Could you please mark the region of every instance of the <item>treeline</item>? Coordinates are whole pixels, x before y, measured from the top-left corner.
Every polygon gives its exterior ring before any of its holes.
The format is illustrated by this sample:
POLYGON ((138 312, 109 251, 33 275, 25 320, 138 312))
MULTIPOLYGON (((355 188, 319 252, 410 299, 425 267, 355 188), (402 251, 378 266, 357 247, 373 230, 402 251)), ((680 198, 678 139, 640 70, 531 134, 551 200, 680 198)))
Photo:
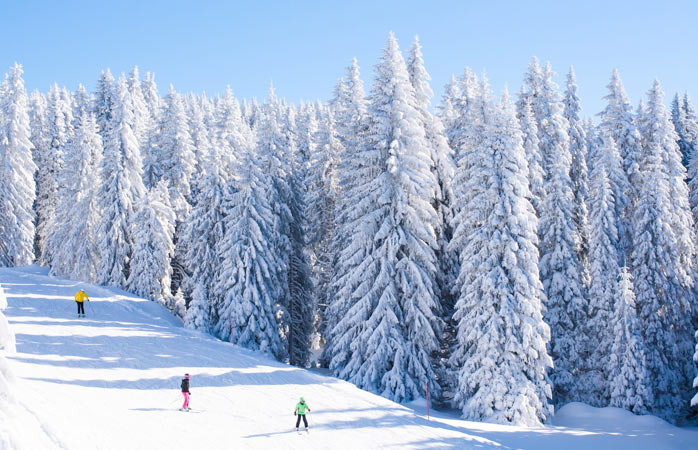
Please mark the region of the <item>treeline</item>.
POLYGON ((392 33, 377 65, 370 93, 366 96, 355 60, 327 103, 285 104, 272 89, 264 103, 237 101, 229 88, 223 96, 181 95, 172 88, 161 98, 152 73, 141 79, 137 69, 115 80, 108 70, 100 75, 95 92, 54 87, 26 96, 20 65, 12 67, 0 90, 0 266, 43 264, 55 275, 122 288, 164 304, 191 327, 298 366, 321 365, 358 386, 402 403, 426 395, 459 408, 466 419, 532 425, 546 421, 557 407, 576 400, 595 406, 615 406, 680 422, 690 417, 698 307, 695 294, 696 220, 698 213, 698 121, 689 97, 676 97, 670 112, 656 81, 643 102, 633 109, 614 70, 597 124, 583 118, 572 69, 561 93, 550 66, 532 60, 519 95, 494 97, 485 78, 468 70, 450 82, 435 115, 430 105, 432 94, 418 39, 404 58, 392 33))

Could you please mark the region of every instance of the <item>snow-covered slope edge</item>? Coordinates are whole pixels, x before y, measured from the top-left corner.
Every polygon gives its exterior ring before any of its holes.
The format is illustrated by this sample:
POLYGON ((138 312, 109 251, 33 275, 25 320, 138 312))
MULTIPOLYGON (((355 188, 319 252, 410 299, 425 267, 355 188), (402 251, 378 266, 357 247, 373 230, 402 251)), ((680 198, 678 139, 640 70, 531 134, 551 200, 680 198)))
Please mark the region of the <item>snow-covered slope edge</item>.
POLYGON ((10 304, 5 312, 17 339, 17 354, 8 356, 17 379, 13 392, 20 406, 12 426, 18 439, 15 448, 110 449, 282 449, 466 448, 579 449, 661 449, 694 448, 698 438, 697 430, 676 428, 654 417, 637 417, 613 408, 599 410, 576 404, 566 406, 546 428, 530 429, 468 422, 442 414, 427 421, 423 402, 405 407, 363 391, 346 382, 282 364, 268 358, 183 328, 162 306, 117 290, 48 277, 42 269, 33 266, 20 269, 0 269, 0 280, 10 304), (293 408, 299 396, 305 396, 311 408, 309 435, 297 436, 294 430, 293 408), (186 371, 192 375, 192 413, 180 412, 179 380, 186 371), (87 318, 77 319, 73 295, 82 287, 93 301, 86 306, 87 318))

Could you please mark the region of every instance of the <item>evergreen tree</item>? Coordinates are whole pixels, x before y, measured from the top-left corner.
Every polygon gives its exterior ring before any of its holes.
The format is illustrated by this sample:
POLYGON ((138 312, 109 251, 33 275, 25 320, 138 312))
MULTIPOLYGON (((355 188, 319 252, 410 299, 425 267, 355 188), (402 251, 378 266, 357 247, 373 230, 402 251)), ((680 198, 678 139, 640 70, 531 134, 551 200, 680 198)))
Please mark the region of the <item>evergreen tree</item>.
POLYGON ((430 354, 440 348, 438 339, 442 326, 438 316, 439 308, 436 292, 436 212, 431 204, 437 188, 436 180, 430 170, 431 159, 421 121, 421 114, 414 106, 414 91, 395 37, 391 34, 376 72, 376 79, 372 93, 366 142, 357 156, 361 158, 364 168, 354 174, 357 180, 348 196, 353 200, 351 218, 355 227, 341 256, 359 261, 358 265, 341 275, 338 295, 349 299, 349 308, 331 332, 336 342, 330 367, 335 375, 396 401, 408 401, 424 394, 425 383, 429 384, 429 392, 438 397, 440 392, 431 363, 430 354))
POLYGON ((564 106, 563 113, 569 124, 568 133, 570 140, 570 150, 571 158, 570 177, 572 182, 575 205, 575 211, 574 220, 580 240, 577 254, 582 270, 581 276, 585 287, 589 285, 588 263, 589 227, 588 196, 588 177, 587 158, 588 152, 586 132, 581 117, 581 104, 577 94, 578 88, 573 67, 570 68, 567 78, 567 87, 563 101, 564 106))
POLYGON ((224 179, 222 173, 221 160, 216 145, 211 147, 204 160, 204 175, 193 180, 198 194, 191 213, 182 228, 181 240, 188 242, 180 259, 187 275, 183 283, 183 289, 191 298, 185 319, 186 326, 203 331, 209 331, 213 317, 212 303, 213 279, 219 267, 219 261, 216 250, 224 235, 223 224, 224 211, 222 207, 224 179))
POLYGON ((75 134, 67 144, 65 154, 65 163, 59 177, 60 187, 53 226, 47 240, 47 244, 55 256, 50 273, 60 276, 90 282, 96 281, 99 253, 96 243, 97 224, 99 220, 98 200, 96 196, 100 180, 100 165, 103 151, 101 138, 97 132, 97 125, 91 110, 81 110, 75 134))
MULTIPOLYGON (((32 158, 37 167, 34 173, 35 184, 37 193, 34 200, 33 211, 35 219, 38 215, 40 192, 43 190, 41 184, 47 182, 46 178, 47 170, 39 167, 45 166, 47 162, 46 158, 48 154, 50 143, 47 110, 47 99, 45 95, 35 90, 29 98, 30 106, 29 112, 30 124, 30 141, 32 144, 32 158)), ((41 253, 38 233, 34 233, 34 251, 35 257, 41 253)))
POLYGON ((137 202, 146 193, 142 180, 142 161, 137 141, 132 129, 133 119, 130 98, 125 79, 121 77, 114 87, 114 92, 105 96, 112 100, 108 123, 104 125, 108 132, 104 144, 104 155, 101 166, 102 181, 98 194, 101 215, 98 230, 98 243, 101 259, 98 265, 98 281, 103 284, 124 287, 129 276, 129 263, 131 256, 133 239, 131 233, 131 223, 137 202))
POLYGON ((691 291, 694 254, 693 227, 685 181, 685 170, 681 164, 681 157, 677 142, 677 137, 662 101, 663 92, 656 80, 648 95, 649 101, 639 121, 643 138, 642 158, 637 178, 640 182, 635 188, 634 213, 631 220, 633 245, 631 256, 631 271, 634 281, 640 327, 646 347, 647 365, 653 385, 648 409, 651 413, 672 421, 679 420, 688 406, 690 378, 694 375, 690 357, 692 353, 691 308, 689 297, 691 291))
POLYGON ((275 217, 270 202, 274 193, 267 175, 260 169, 258 155, 238 154, 240 167, 225 188, 223 207, 226 212, 224 223, 225 235, 216 245, 221 264, 214 286, 220 297, 217 307, 218 319, 214 329, 217 336, 241 346, 271 354, 283 360, 287 354, 287 348, 281 335, 277 318, 280 311, 284 293, 282 279, 288 268, 285 260, 278 258, 272 245, 279 240, 275 233, 275 217))
MULTIPOLYGON (((431 114, 430 109, 431 98, 433 94, 428 82, 430 77, 425 68, 418 37, 417 36, 410 50, 407 65, 410 81, 415 91, 416 108, 421 112, 426 140, 431 152, 432 164, 431 170, 438 183, 436 194, 432 201, 432 205, 437 212, 438 218, 436 229, 438 246, 437 255, 438 264, 437 279, 438 290, 444 322, 446 326, 443 338, 442 353, 438 356, 444 359, 448 354, 449 348, 454 342, 455 330, 450 327, 455 297, 452 293, 459 269, 458 254, 448 248, 453 232, 451 225, 453 214, 453 206, 455 202, 452 184, 455 170, 455 164, 453 160, 453 152, 445 136, 444 127, 439 117, 431 114)), ((447 376, 443 373, 440 378, 446 380, 447 376)))
POLYGON ((541 211, 541 203, 544 196, 544 183, 545 175, 542 164, 542 156, 540 150, 540 143, 538 137, 538 127, 534 117, 530 99, 522 88, 517 105, 517 116, 519 120, 523 136, 523 143, 525 151, 528 169, 529 188, 531 196, 531 202, 538 217, 540 217, 541 211))
POLYGON ((143 157, 145 154, 145 146, 147 142, 148 133, 150 125, 150 114, 141 85, 137 66, 134 66, 127 80, 127 85, 131 100, 131 107, 134 120, 133 127, 134 135, 138 141, 143 157))
MULTIPOLYGON (((481 105, 483 136, 478 146, 470 149, 467 171, 469 177, 463 191, 469 191, 468 203, 462 205, 452 245, 460 249, 461 270, 458 280, 459 294, 454 318, 458 321, 458 341, 450 362, 458 374, 458 387, 454 400, 466 419, 509 424, 538 425, 553 414, 548 400, 552 395, 547 373, 553 364, 545 346, 550 341, 550 331, 542 316, 544 295, 539 277, 535 213, 529 199, 525 152, 513 105, 506 97, 495 107, 484 92, 481 105)), ((459 163, 458 172, 467 168, 459 163)))
POLYGON ((48 128, 47 133, 48 145, 47 152, 38 159, 37 196, 36 204, 37 218, 36 230, 37 234, 37 247, 40 252, 38 256, 40 262, 49 266, 53 264, 54 249, 48 243, 48 235, 53 232, 56 206, 58 199, 58 191, 62 188, 59 184, 59 175, 62 169, 65 150, 66 145, 74 132, 72 124, 73 120, 71 103, 66 100, 58 86, 54 84, 49 91, 47 109, 47 122, 48 128))
POLYGON ((156 185, 162 176, 163 172, 161 164, 163 159, 159 151, 158 144, 158 140, 160 131, 161 113, 161 100, 158 94, 157 86, 152 73, 147 72, 141 85, 141 89, 148 114, 145 137, 141 144, 143 159, 143 180, 145 187, 149 189, 156 185))
POLYGON ((551 344, 550 351, 554 364, 551 379, 553 383, 555 404, 560 405, 581 399, 576 387, 580 366, 586 347, 587 306, 581 281, 581 267, 576 251, 579 247, 580 238, 573 219, 575 210, 573 186, 570 176, 571 158, 568 132, 569 122, 564 118, 562 99, 552 78, 553 74, 549 63, 542 70, 535 58, 526 76, 527 94, 531 101, 532 110, 538 126, 538 135, 544 173, 544 196, 540 204, 540 217, 538 233, 540 241, 540 274, 547 300, 545 318, 551 330, 551 344))
POLYGON ((340 145, 337 173, 338 184, 335 211, 335 231, 330 246, 330 263, 333 268, 328 294, 329 301, 325 313, 325 321, 320 328, 327 341, 323 350, 322 363, 327 367, 336 353, 332 330, 351 306, 352 298, 338 295, 346 275, 361 262, 361 258, 348 258, 341 253, 348 246, 349 238, 356 224, 353 218, 353 206, 361 199, 351 197, 357 193, 355 186, 359 175, 367 173, 360 151, 363 147, 366 131, 367 104, 357 61, 355 58, 347 69, 346 81, 340 80, 335 90, 335 96, 331 103, 337 129, 338 141, 340 145))
POLYGON ((224 166, 223 172, 227 179, 232 173, 236 163, 234 162, 237 155, 245 152, 254 141, 254 135, 248 125, 243 121, 238 100, 233 95, 232 90, 228 87, 224 96, 219 101, 216 108, 216 120, 215 143, 222 149, 220 153, 222 159, 220 163, 224 166))
MULTIPOLYGON (((634 207, 631 199, 636 197, 634 191, 639 184, 637 177, 640 166, 641 148, 641 139, 628 97, 625 92, 617 70, 614 69, 610 82, 607 86, 609 93, 605 98, 608 104, 600 114, 601 120, 599 128, 607 133, 613 138, 620 156, 624 173, 616 172, 608 173, 616 203, 616 214, 619 218, 618 227, 621 257, 619 262, 621 266, 629 264, 629 255, 632 245, 630 233, 630 218, 634 207)), ((591 155, 592 166, 597 155, 591 155)))
POLYGON ((114 79, 109 69, 102 72, 97 82, 96 91, 94 95, 94 102, 95 116, 98 127, 98 131, 102 138, 103 142, 105 142, 111 130, 112 122, 112 111, 115 105, 114 79))
POLYGON ((610 398, 610 406, 626 409, 636 414, 646 414, 648 405, 652 402, 651 396, 650 375, 647 370, 645 352, 636 310, 632 278, 626 267, 620 271, 620 277, 618 283, 614 312, 610 322, 614 335, 613 347, 607 362, 608 382, 608 393, 605 397, 610 398))
POLYGON ((192 141, 182 99, 171 85, 167 96, 165 97, 159 130, 158 145, 158 151, 161 157, 162 175, 160 179, 166 181, 170 195, 170 203, 176 214, 177 222, 183 221, 188 215, 191 209, 190 200, 191 182, 196 163, 192 141))
POLYGON ((32 144, 30 140, 30 128, 28 99, 22 76, 22 66, 16 63, 10 69, 9 74, 0 88, 0 266, 21 266, 31 264, 34 259, 34 241, 35 235, 33 203, 36 193, 34 174, 37 168, 32 159, 32 144))
POLYGON ((78 84, 77 89, 73 96, 72 109, 73 122, 72 127, 76 132, 87 113, 93 113, 94 109, 91 96, 82 84, 78 84))
POLYGON ((590 179, 590 231, 589 254, 591 281, 589 291, 589 334, 593 343, 586 361, 586 370, 580 381, 580 390, 587 393, 585 401, 592 406, 606 406, 609 401, 608 381, 612 380, 608 371, 608 363, 614 338, 609 325, 614 317, 614 306, 618 293, 617 289, 620 272, 619 234, 618 227, 619 218, 616 214, 616 200, 608 172, 622 172, 620 157, 614 141, 607 133, 603 132, 595 146, 595 152, 598 156, 592 168, 590 179))
POLYGON ((314 337, 312 347, 318 348, 323 343, 324 337, 325 311, 330 299, 329 295, 331 276, 333 272, 332 243, 335 238, 336 226, 336 205, 338 194, 338 179, 337 170, 339 162, 339 157, 342 147, 339 142, 333 113, 329 108, 325 108, 314 139, 316 143, 312 148, 308 178, 306 183, 308 187, 306 204, 308 221, 307 241, 311 254, 311 259, 315 297, 314 337))
POLYGON ((280 217, 281 221, 287 221, 286 228, 290 245, 288 289, 288 327, 289 363, 303 367, 308 365, 309 358, 310 340, 314 312, 313 291, 310 266, 306 251, 307 245, 305 232, 308 228, 305 200, 307 193, 304 181, 307 177, 307 171, 309 164, 309 154, 313 145, 311 136, 316 130, 316 122, 309 123, 305 133, 299 128, 295 113, 295 108, 289 107, 286 112, 282 134, 282 148, 286 149, 285 156, 287 166, 286 181, 288 188, 288 196, 282 196, 281 201, 287 205, 290 214, 289 218, 280 217))
MULTIPOLYGON (((452 75, 450 80, 445 87, 441 103, 439 107, 439 115, 444 128, 444 133, 447 138, 453 134, 452 132, 459 113, 458 106, 461 101, 459 84, 454 75, 452 75)), ((449 144, 452 148, 453 146, 449 140, 449 144)))
POLYGON ((171 262, 174 252, 173 238, 175 229, 175 213, 170 204, 167 181, 162 180, 138 201, 137 211, 134 216, 132 224, 133 244, 132 256, 130 262, 130 274, 126 284, 126 289, 136 294, 158 302, 174 310, 170 284, 172 273, 171 262))

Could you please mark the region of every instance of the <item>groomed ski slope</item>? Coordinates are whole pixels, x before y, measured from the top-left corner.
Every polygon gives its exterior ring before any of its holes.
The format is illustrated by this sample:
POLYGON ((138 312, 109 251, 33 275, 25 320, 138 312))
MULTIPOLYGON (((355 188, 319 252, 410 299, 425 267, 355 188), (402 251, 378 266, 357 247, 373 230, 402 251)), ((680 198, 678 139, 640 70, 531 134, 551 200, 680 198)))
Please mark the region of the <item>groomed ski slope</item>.
POLYGON ((452 414, 440 414, 427 421, 423 402, 406 407, 361 390, 344 381, 281 364, 263 356, 186 329, 160 305, 114 290, 48 277, 44 269, 32 266, 20 269, 0 269, 0 280, 10 304, 5 313, 17 338, 17 353, 8 358, 18 380, 12 387, 18 403, 4 428, 9 431, 15 447, 24 450, 55 449, 75 450, 198 449, 510 449, 635 449, 698 449, 698 431, 694 428, 676 428, 652 416, 638 417, 614 408, 596 409, 574 403, 563 408, 550 425, 537 430, 462 421, 452 414), (304 396, 312 410, 309 416, 311 434, 296 435, 292 412, 299 396, 304 396), (191 373, 192 413, 180 412, 179 382, 185 372, 191 373), (93 301, 86 306, 87 318, 77 318, 73 295, 82 287, 93 301))

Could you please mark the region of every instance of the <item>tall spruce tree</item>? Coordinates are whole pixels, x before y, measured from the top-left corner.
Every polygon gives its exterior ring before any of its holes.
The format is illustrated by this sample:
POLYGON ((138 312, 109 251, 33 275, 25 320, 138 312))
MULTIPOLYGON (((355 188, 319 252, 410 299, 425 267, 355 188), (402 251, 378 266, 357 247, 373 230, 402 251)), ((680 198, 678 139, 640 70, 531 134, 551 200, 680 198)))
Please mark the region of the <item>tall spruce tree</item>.
POLYGON ((73 125, 72 106, 55 83, 49 90, 47 108, 47 123, 48 127, 47 134, 48 142, 47 153, 41 155, 38 160, 37 193, 36 209, 37 213, 37 247, 40 253, 37 255, 40 262, 49 266, 53 264, 54 249, 47 241, 55 226, 55 210, 58 199, 57 195, 60 189, 59 178, 63 165, 65 147, 73 133, 73 125))
POLYGON ((625 409, 637 414, 646 414, 652 401, 652 394, 650 374, 647 369, 644 344, 637 315, 632 278, 626 267, 620 271, 616 293, 615 306, 610 323, 614 337, 612 349, 607 360, 607 393, 605 397, 610 399, 609 405, 625 409))
POLYGON ((324 344, 325 311, 330 299, 329 293, 331 277, 333 270, 332 243, 335 238, 336 226, 336 206, 338 194, 338 180, 337 171, 340 153, 342 147, 338 139, 334 114, 327 106, 323 110, 315 138, 315 144, 312 148, 307 184, 308 188, 306 201, 307 215, 309 224, 307 236, 307 240, 311 254, 315 300, 315 313, 314 322, 315 334, 311 342, 312 346, 316 348, 324 344))
POLYGON ((143 197, 139 199, 137 209, 132 221, 133 249, 130 264, 131 271, 126 284, 126 290, 158 302, 166 306, 177 314, 177 310, 170 290, 170 286, 172 273, 171 262, 174 252, 175 213, 170 203, 170 198, 167 181, 161 180, 157 185, 149 190, 143 197))
POLYGON ((354 175, 358 178, 348 197, 355 201, 351 217, 355 226, 341 257, 360 258, 358 265, 342 276, 340 289, 336 295, 349 297, 349 308, 331 332, 336 342, 330 367, 337 376, 396 401, 407 401, 424 395, 425 383, 433 395, 438 396, 441 388, 436 384, 430 354, 440 348, 438 339, 442 326, 438 316, 439 308, 435 280, 437 267, 435 225, 438 217, 431 203, 437 188, 436 180, 430 170, 431 160, 419 110, 414 107, 414 91, 395 37, 391 33, 380 62, 376 67, 376 78, 371 94, 366 141, 359 154, 364 168, 354 175))
POLYGON ((527 159, 529 187, 531 197, 531 201, 538 217, 540 217, 541 209, 541 202, 544 197, 544 184, 545 174, 543 169, 542 160, 538 136, 538 127, 534 117, 531 104, 531 100, 522 88, 517 105, 517 116, 519 120, 523 135, 524 147, 527 159))
POLYGON ((578 259, 580 263, 582 281, 585 287, 589 284, 588 264, 589 228, 588 195, 588 173, 587 160, 588 152, 586 132, 581 117, 581 104, 577 93, 578 89, 574 70, 571 66, 567 78, 567 83, 563 101, 564 106, 563 113, 569 124, 568 133, 570 141, 570 151, 571 157, 570 176, 572 183, 575 205, 575 211, 574 220, 580 240, 577 252, 578 259))
MULTIPOLYGON (((436 194, 431 203, 437 212, 436 228, 438 248, 436 253, 438 262, 437 279, 438 295, 440 300, 442 317, 446 326, 444 330, 442 350, 437 359, 445 358, 455 338, 455 331, 450 325, 455 301, 455 297, 452 293, 459 269, 458 254, 449 248, 453 233, 451 226, 453 215, 453 206, 455 202, 452 184, 455 168, 453 157, 454 153, 448 143, 440 117, 433 115, 430 111, 431 98, 433 93, 429 85, 430 76, 426 71, 418 37, 416 37, 409 52, 407 65, 410 81, 415 91, 415 106, 421 113, 425 135, 431 154, 432 161, 431 170, 437 181, 436 194)), ((448 380, 448 376, 443 372, 439 377, 443 380, 448 380)), ((434 363, 440 365, 440 361, 434 363)))
POLYGON ((694 375, 691 362, 692 346, 691 307, 689 297, 691 291, 694 254, 693 227, 685 181, 685 170, 682 165, 675 132, 663 103, 663 93, 656 80, 648 95, 648 102, 639 121, 643 138, 642 157, 635 188, 634 211, 631 222, 633 244, 630 262, 634 282, 639 320, 646 348, 647 364, 653 384, 648 411, 675 423, 683 416, 689 402, 690 379, 694 375))
POLYGON ((616 214, 616 201, 609 173, 622 172, 620 157, 614 140, 603 130, 601 135, 594 144, 597 157, 592 166, 589 186, 590 226, 589 256, 591 281, 589 289, 589 326, 588 331, 594 345, 590 348, 585 366, 586 370, 580 381, 581 389, 587 393, 585 401, 592 406, 606 406, 609 401, 608 381, 612 379, 608 370, 608 362, 614 340, 613 330, 608 328, 614 316, 620 270, 619 262, 621 257, 619 250, 620 240, 618 223, 620 219, 616 214))
POLYGON ((23 70, 21 65, 14 63, 0 89, 0 266, 19 266, 31 264, 34 259, 34 243, 35 233, 33 204, 36 193, 34 174, 37 168, 32 158, 32 144, 30 140, 30 128, 28 99, 22 76, 23 70))
POLYGON ((365 97, 357 59, 353 59, 352 63, 347 69, 346 80, 340 80, 335 89, 335 96, 331 102, 331 106, 337 126, 338 141, 341 146, 337 171, 338 189, 335 210, 335 231, 330 247, 330 263, 333 268, 328 296, 329 300, 325 313, 324 323, 319 327, 326 340, 321 361, 323 365, 328 366, 332 357, 336 354, 335 345, 339 341, 334 338, 333 330, 340 319, 351 306, 352 297, 338 295, 348 273, 361 262, 361 257, 347 258, 348 255, 342 253, 347 246, 354 226, 352 205, 359 199, 351 197, 357 193, 355 186, 358 175, 365 175, 364 163, 360 153, 366 134, 367 101, 365 97))
POLYGON ((101 138, 97 132, 97 127, 93 112, 87 108, 80 112, 75 133, 68 142, 65 151, 65 163, 59 175, 60 187, 52 228, 47 240, 55 257, 51 266, 51 273, 68 278, 91 282, 97 281, 97 265, 99 258, 99 252, 96 242, 97 225, 99 218, 97 191, 100 181, 100 168, 103 151, 101 138))
POLYGON ((579 247, 580 237, 573 218, 575 209, 573 185, 570 176, 571 158, 568 132, 569 122, 564 118, 562 99, 552 78, 553 74, 549 64, 542 69, 534 58, 526 77, 527 93, 538 128, 538 135, 544 173, 544 196, 540 204, 540 219, 538 228, 540 257, 540 274, 547 300, 545 318, 551 329, 551 353, 554 363, 551 379, 554 387, 554 403, 560 405, 581 399, 576 386, 581 363, 586 347, 587 306, 582 283, 582 268, 576 251, 579 247))
POLYGON ((545 347, 550 339, 550 330, 543 320, 543 291, 539 276, 536 228, 537 223, 528 188, 525 152, 513 105, 506 97, 495 107, 484 91, 480 108, 483 135, 477 146, 469 149, 468 166, 458 165, 459 178, 467 178, 467 183, 460 192, 469 191, 466 202, 460 210, 452 245, 461 249, 460 256, 461 268, 458 280, 458 300, 454 317, 458 322, 458 339, 450 362, 458 374, 457 391, 454 400, 466 419, 509 424, 539 425, 552 415, 552 407, 548 402, 552 394, 547 372, 553 365, 545 347))
POLYGON ((221 264, 214 286, 220 297, 216 306, 218 319, 214 329, 217 336, 241 346, 271 354, 280 359, 287 357, 287 348, 280 332, 277 318, 282 306, 284 291, 282 281, 288 268, 285 260, 277 258, 273 243, 278 241, 274 224, 276 219, 271 204, 274 192, 270 181, 260 166, 260 158, 249 150, 237 155, 239 167, 225 188, 223 207, 225 211, 224 225, 225 235, 216 245, 221 264))
POLYGON ((104 142, 104 155, 101 166, 102 181, 98 194, 101 215, 98 230, 98 243, 100 254, 97 279, 103 284, 124 287, 129 276, 129 264, 132 252, 133 238, 131 232, 131 223, 137 203, 146 191, 142 181, 142 160, 137 140, 131 128, 134 120, 130 103, 130 95, 124 78, 120 77, 113 89, 112 93, 104 92, 105 98, 111 99, 108 119, 103 125, 107 133, 104 142))
MULTIPOLYGON (((613 138, 620 156, 624 173, 608 173, 616 203, 616 214, 619 219, 618 226, 620 245, 620 266, 629 265, 629 254, 631 250, 632 240, 630 233, 630 219, 634 207, 632 201, 637 195, 633 192, 639 184, 637 177, 640 166, 641 150, 641 139, 630 103, 622 84, 618 71, 614 69, 607 88, 609 92, 605 98, 607 105, 599 115, 601 119, 599 128, 606 131, 613 138)), ((597 155, 591 155, 591 162, 596 159, 597 155)))
MULTIPOLYGON (((225 181, 218 147, 212 144, 203 162, 202 176, 194 178, 194 189, 198 194, 191 213, 183 225, 181 239, 188 243, 180 260, 185 270, 186 276, 183 282, 183 289, 191 298, 185 319, 185 326, 203 331, 210 331, 213 317, 213 280, 220 262, 216 250, 224 235, 223 220, 225 212, 222 205, 225 181)), ((198 118, 195 129, 204 128, 203 116, 194 116, 198 118)))

